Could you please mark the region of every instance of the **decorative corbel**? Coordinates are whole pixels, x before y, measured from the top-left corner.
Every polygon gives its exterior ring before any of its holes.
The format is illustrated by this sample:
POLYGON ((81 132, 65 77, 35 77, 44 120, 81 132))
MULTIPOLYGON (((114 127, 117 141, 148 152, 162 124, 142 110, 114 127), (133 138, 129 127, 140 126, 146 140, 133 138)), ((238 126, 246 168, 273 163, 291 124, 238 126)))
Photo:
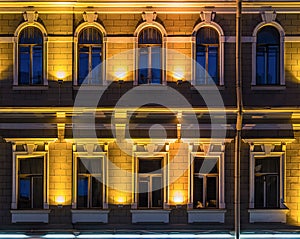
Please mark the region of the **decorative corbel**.
POLYGON ((38 12, 36 11, 25 11, 23 14, 24 21, 29 22, 27 23, 32 23, 37 21, 38 19, 38 12))
POLYGON ((96 12, 84 12, 83 14, 83 18, 85 22, 92 23, 97 21, 98 17, 98 13, 96 12))
POLYGON ((151 23, 156 20, 157 14, 156 12, 144 12, 143 11, 142 16, 143 21, 146 21, 147 23, 151 23))
POLYGON ((202 11, 200 14, 200 18, 202 22, 206 22, 209 23, 213 21, 214 21, 216 13, 212 11, 202 11))
POLYGON ((262 11, 261 14, 262 21, 266 22, 264 23, 269 23, 275 21, 276 19, 276 17, 277 15, 275 10, 269 10, 265 11, 262 11))

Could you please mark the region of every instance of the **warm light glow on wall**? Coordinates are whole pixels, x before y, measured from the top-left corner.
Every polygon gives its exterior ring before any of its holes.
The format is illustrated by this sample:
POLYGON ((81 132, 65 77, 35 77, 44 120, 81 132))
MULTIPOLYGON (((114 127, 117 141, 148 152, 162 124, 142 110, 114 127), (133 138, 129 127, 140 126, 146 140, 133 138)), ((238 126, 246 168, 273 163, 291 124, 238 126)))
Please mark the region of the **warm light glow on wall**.
POLYGON ((116 70, 114 74, 116 78, 120 79, 124 79, 126 76, 127 75, 127 71, 125 70, 126 69, 121 67, 117 69, 116 70))
POLYGON ((125 196, 121 195, 119 197, 118 195, 115 199, 118 204, 123 204, 127 201, 126 200, 125 196))
POLYGON ((66 72, 62 70, 60 70, 56 72, 57 79, 64 79, 66 76, 66 72))
POLYGON ((56 203, 61 205, 65 203, 65 197, 60 195, 61 196, 57 196, 56 195, 55 200, 56 203))
POLYGON ((173 77, 177 80, 182 80, 184 77, 184 72, 173 72, 173 77))
POLYGON ((177 204, 181 204, 185 201, 184 200, 183 192, 179 191, 176 191, 175 193, 174 191, 173 202, 177 204))

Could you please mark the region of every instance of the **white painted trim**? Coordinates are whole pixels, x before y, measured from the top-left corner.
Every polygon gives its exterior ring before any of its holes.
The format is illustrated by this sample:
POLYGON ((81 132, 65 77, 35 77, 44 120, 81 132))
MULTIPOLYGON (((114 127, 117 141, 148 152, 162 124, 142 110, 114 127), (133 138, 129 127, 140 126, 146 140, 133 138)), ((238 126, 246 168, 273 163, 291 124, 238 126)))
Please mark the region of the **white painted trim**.
MULTIPOLYGON (((49 200, 48 187, 48 174, 49 150, 42 152, 37 151, 37 152, 33 151, 31 154, 29 152, 23 151, 14 151, 14 144, 19 143, 28 144, 45 143, 49 143, 50 141, 46 142, 42 139, 34 139, 34 142, 25 140, 20 142, 17 138, 16 140, 13 139, 8 140, 13 143, 12 148, 13 152, 12 157, 13 155, 12 164, 12 196, 11 209, 17 209, 18 207, 17 203, 18 199, 18 167, 19 169, 18 160, 20 158, 34 157, 38 157, 40 156, 44 157, 44 171, 43 180, 44 186, 43 184, 44 190, 43 195, 44 205, 44 209, 48 209, 49 207, 49 203, 48 205, 49 200)), ((23 210, 26 211, 28 210, 23 210)))
POLYGON ((102 85, 106 85, 107 73, 106 65, 105 60, 106 60, 107 44, 107 33, 105 29, 102 25, 97 22, 84 22, 77 27, 75 31, 73 40, 74 46, 74 53, 73 60, 74 58, 73 64, 74 68, 73 69, 73 82, 74 86, 78 86, 78 36, 82 30, 88 27, 93 27, 97 29, 101 33, 103 38, 102 45, 102 66, 101 64, 102 70, 102 85))
POLYGON ((225 221, 225 213, 228 211, 224 209, 196 209, 194 210, 187 210, 188 218, 188 223, 197 223, 202 222, 209 223, 207 222, 218 223, 224 223, 225 221))
POLYGON ((151 27, 158 29, 162 35, 162 38, 167 37, 167 33, 164 27, 159 23, 155 21, 151 22, 152 23, 148 22, 143 22, 138 26, 134 32, 134 37, 137 37, 142 30, 146 28, 151 27))
POLYGON ((130 211, 132 214, 132 223, 169 223, 169 215, 171 211, 169 210, 132 210, 130 211))
MULTIPOLYGON (((91 154, 88 152, 73 152, 73 175, 72 179, 73 181, 72 186, 73 184, 72 197, 72 207, 73 209, 77 209, 77 171, 78 157, 93 158, 102 158, 102 176, 103 191, 102 194, 103 194, 102 199, 103 204, 102 207, 103 209, 107 209, 108 202, 107 199, 108 198, 107 191, 107 183, 108 165, 107 161, 108 155, 107 157, 107 152, 92 152, 91 154)), ((91 212, 94 210, 86 208, 88 209, 82 211, 87 211, 91 212)), ((73 217, 72 215, 72 219, 73 221, 73 217)), ((83 210, 78 210, 81 211, 83 210)))
POLYGON ((10 210, 10 211, 12 218, 12 223, 24 222, 28 223, 28 222, 32 223, 33 222, 47 223, 49 222, 49 218, 50 210, 10 210))
POLYGON ((210 151, 212 146, 217 145, 224 149, 224 144, 222 143, 199 143, 209 148, 208 152, 195 152, 191 151, 190 154, 189 160, 190 170, 190 179, 189 183, 190 193, 190 198, 189 203, 192 207, 193 203, 193 180, 194 176, 193 175, 194 171, 193 162, 195 157, 216 158, 218 158, 219 164, 219 169, 218 167, 219 172, 218 179, 218 187, 219 185, 218 194, 218 207, 219 209, 223 209, 226 207, 225 202, 225 173, 224 154, 224 150, 219 152, 216 152, 210 151))
POLYGON ((223 30, 220 25, 215 22, 211 21, 212 22, 202 22, 196 25, 192 33, 193 39, 192 44, 192 48, 193 52, 192 57, 193 64, 192 65, 192 79, 191 81, 192 85, 196 85, 196 64, 197 64, 195 56, 196 56, 196 35, 198 30, 203 27, 210 27, 217 31, 219 35, 219 84, 217 84, 221 86, 224 85, 224 50, 225 38, 223 30))
POLYGON ((285 208, 287 209, 250 209, 248 210, 249 214, 249 221, 250 223, 261 222, 275 222, 286 223, 286 216, 289 211, 289 209, 285 208))
POLYGON ((14 33, 14 37, 13 39, 14 43, 13 52, 14 57, 13 60, 14 70, 13 85, 16 86, 18 85, 18 64, 19 60, 18 47, 18 43, 19 35, 22 30, 27 27, 34 27, 38 28, 41 32, 43 36, 43 85, 46 86, 48 85, 48 39, 47 32, 44 26, 38 22, 31 22, 33 23, 26 22, 22 22, 17 28, 14 33))
POLYGON ((256 85, 256 53, 257 35, 258 31, 262 29, 263 27, 267 26, 271 26, 278 30, 278 31, 280 35, 280 47, 279 52, 280 50, 279 59, 280 63, 279 70, 280 71, 279 76, 279 81, 280 85, 285 85, 285 77, 284 58, 284 54, 285 32, 282 26, 278 23, 274 21, 270 22, 267 22, 269 23, 263 22, 259 23, 255 28, 252 35, 254 39, 252 43, 252 85, 256 85))
POLYGON ((109 210, 76 210, 72 209, 71 211, 72 217, 72 223, 87 223, 91 222, 96 223, 108 223, 108 218, 109 210))

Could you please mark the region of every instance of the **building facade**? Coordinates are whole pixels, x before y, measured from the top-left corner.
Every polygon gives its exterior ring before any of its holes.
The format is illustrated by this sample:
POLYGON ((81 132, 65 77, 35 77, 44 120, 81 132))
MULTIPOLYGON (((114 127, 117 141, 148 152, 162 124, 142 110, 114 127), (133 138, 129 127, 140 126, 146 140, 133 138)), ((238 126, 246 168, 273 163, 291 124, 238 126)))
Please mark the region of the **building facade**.
MULTIPOLYGON (((36 2, 26 3, 10 1, 0 1, 0 134, 2 138, 0 145, 0 223, 2 229, 15 228, 32 229, 57 228, 98 229, 112 227, 117 224, 125 228, 133 228, 140 224, 152 225, 158 222, 163 230, 178 225, 183 229, 207 228, 232 230, 234 221, 234 142, 236 118, 235 67, 235 1, 177 2, 84 2, 36 2)), ((241 162, 241 221, 243 229, 256 228, 263 224, 264 229, 297 227, 300 222, 300 134, 299 130, 300 110, 299 65, 300 37, 300 3, 292 1, 244 1, 242 15, 242 69, 243 115, 241 162)))

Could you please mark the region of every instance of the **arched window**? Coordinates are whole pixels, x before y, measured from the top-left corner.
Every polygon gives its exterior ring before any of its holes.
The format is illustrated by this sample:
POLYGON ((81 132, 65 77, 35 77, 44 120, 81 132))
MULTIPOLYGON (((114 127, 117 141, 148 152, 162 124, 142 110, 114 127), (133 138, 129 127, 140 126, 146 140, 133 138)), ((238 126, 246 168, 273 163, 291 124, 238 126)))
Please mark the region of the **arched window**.
POLYGON ((92 72, 93 69, 102 63, 102 56, 103 46, 102 48, 103 40, 103 35, 99 30, 94 27, 86 27, 79 33, 78 38, 78 85, 84 84, 99 84, 102 79, 102 67, 98 67, 100 68, 96 72, 92 72))
POLYGON ((18 81, 19 85, 42 85, 43 83, 43 35, 41 31, 36 27, 30 26, 25 28, 20 32, 18 42, 18 81))
POLYGON ((276 28, 269 26, 265 26, 259 30, 257 34, 256 57, 256 85, 280 85, 280 35, 276 28))
POLYGON ((138 84, 162 84, 162 70, 161 72, 162 66, 162 35, 158 29, 151 27, 147 27, 140 32, 138 36, 138 46, 139 50, 138 59, 138 84))
POLYGON ((217 31, 211 27, 202 27, 197 31, 196 38, 196 74, 195 79, 196 77, 196 84, 219 84, 219 35, 217 31))

